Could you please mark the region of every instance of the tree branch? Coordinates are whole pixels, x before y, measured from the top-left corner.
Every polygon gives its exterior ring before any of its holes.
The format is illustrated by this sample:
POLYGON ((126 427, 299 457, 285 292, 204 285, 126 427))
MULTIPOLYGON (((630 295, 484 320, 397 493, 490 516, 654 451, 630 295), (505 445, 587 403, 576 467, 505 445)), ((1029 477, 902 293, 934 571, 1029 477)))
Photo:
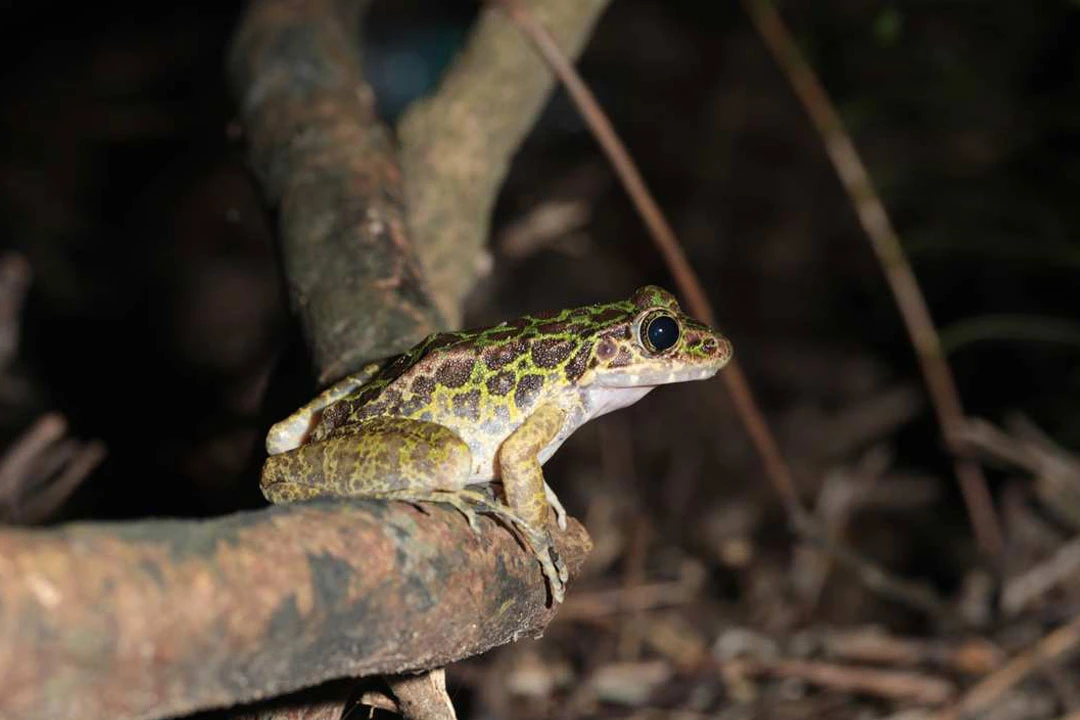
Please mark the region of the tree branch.
POLYGON ((229 68, 249 146, 249 156, 269 199, 279 206, 283 257, 293 305, 300 316, 323 385, 357 369, 364 361, 394 355, 433 331, 447 328, 422 275, 416 253, 406 235, 401 180, 388 131, 377 120, 372 92, 363 79, 351 21, 366 3, 325 0, 261 0, 251 3, 233 42, 229 68))
MULTIPOLYGON (((554 75, 497 7, 485 6, 468 42, 444 77, 436 94, 411 106, 398 125, 411 234, 442 313, 455 322, 460 318, 461 302, 478 275, 478 259, 487 243, 491 211, 514 154, 525 138, 554 87, 554 75)), ((534 14, 549 30, 568 57, 577 58, 609 0, 533 0, 529 3, 534 14)))
MULTIPOLYGON (((552 618, 545 581, 534 558, 519 549, 516 537, 492 519, 482 518, 483 535, 474 536, 459 513, 439 507, 373 502, 322 502, 271 508, 209 521, 159 521, 125 524, 76 525, 49 531, 0 531, 0 717, 16 720, 47 717, 77 717, 86 720, 127 720, 178 715, 198 709, 257 700, 345 676, 399 673, 436 667, 518 638, 538 634, 552 618)), ((571 572, 576 572, 591 544, 581 526, 574 522, 567 533, 553 533, 571 572)))

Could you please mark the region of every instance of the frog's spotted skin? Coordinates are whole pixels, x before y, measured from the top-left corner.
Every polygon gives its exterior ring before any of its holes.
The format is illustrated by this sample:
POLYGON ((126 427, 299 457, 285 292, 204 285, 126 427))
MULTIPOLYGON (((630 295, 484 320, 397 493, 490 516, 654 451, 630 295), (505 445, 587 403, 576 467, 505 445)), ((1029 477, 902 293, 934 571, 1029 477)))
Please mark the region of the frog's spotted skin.
POLYGON ((673 296, 658 287, 640 288, 629 300, 532 315, 490 328, 433 335, 406 353, 342 381, 271 429, 266 442, 270 456, 261 475, 264 494, 273 502, 286 502, 324 494, 447 501, 461 507, 461 497, 481 503, 481 509, 502 515, 521 530, 542 563, 556 601, 562 598, 565 570, 555 558, 544 527, 548 504, 558 501, 544 484, 540 466, 586 420, 634 403, 658 385, 711 377, 731 359, 731 345, 723 336, 683 314, 673 296), (509 508, 482 502, 464 487, 501 478, 509 508), (676 327, 671 346, 659 351, 649 339, 649 329, 663 329, 654 320, 661 315, 671 319, 666 328, 676 327))

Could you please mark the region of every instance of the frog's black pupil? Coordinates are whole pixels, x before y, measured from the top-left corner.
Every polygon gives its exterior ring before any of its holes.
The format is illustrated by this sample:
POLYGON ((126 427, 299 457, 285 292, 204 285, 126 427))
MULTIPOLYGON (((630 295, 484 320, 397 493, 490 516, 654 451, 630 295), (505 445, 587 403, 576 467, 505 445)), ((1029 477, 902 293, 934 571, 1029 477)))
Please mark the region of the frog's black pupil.
POLYGON ((646 330, 648 344, 657 351, 663 351, 670 348, 677 342, 679 335, 679 325, 671 316, 662 315, 655 318, 648 323, 646 330))

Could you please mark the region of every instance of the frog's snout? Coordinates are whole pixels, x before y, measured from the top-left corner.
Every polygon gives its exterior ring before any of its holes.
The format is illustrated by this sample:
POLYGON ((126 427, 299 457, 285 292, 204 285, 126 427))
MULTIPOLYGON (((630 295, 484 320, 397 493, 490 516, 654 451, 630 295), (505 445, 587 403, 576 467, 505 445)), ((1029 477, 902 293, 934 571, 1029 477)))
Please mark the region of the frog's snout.
POLYGON ((733 345, 726 337, 707 337, 702 343, 701 347, 705 354, 714 358, 719 362, 724 363, 730 360, 733 355, 733 345))

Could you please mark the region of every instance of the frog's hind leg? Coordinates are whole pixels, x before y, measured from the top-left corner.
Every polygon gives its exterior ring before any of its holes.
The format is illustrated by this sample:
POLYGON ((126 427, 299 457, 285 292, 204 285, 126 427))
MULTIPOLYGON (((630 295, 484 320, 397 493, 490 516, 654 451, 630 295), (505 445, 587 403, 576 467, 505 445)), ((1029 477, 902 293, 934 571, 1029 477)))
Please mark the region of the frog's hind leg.
POLYGON ((266 450, 271 456, 301 447, 310 432, 322 410, 341 399, 370 380, 381 367, 377 362, 366 366, 359 371, 340 380, 327 388, 315 398, 281 421, 271 426, 266 438, 266 450))
POLYGON ((516 525, 523 520, 503 504, 491 499, 481 491, 465 487, 471 472, 471 450, 452 430, 438 424, 402 418, 385 417, 372 419, 358 425, 340 428, 327 438, 267 458, 262 471, 261 488, 265 497, 274 504, 328 496, 448 503, 465 515, 474 531, 479 531, 476 511, 490 513, 516 525))

